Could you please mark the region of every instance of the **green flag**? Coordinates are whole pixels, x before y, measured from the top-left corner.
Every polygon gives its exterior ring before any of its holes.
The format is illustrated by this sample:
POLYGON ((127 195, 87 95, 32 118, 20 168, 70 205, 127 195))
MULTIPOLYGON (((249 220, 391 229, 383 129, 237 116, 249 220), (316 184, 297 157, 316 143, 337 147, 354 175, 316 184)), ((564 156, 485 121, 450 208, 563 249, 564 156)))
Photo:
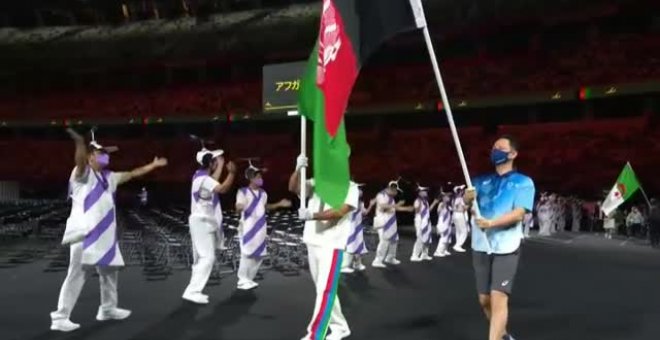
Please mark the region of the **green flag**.
POLYGON ((640 187, 640 185, 630 164, 627 163, 607 197, 603 203, 601 208, 604 214, 608 215, 619 206, 630 198, 640 187))
POLYGON ((301 83, 299 98, 299 112, 313 122, 313 149, 312 153, 315 189, 322 201, 334 208, 339 208, 344 202, 347 195, 350 181, 349 158, 350 148, 347 142, 343 117, 335 135, 332 137, 326 126, 325 95, 317 85, 318 44, 314 49, 308 61, 301 83))

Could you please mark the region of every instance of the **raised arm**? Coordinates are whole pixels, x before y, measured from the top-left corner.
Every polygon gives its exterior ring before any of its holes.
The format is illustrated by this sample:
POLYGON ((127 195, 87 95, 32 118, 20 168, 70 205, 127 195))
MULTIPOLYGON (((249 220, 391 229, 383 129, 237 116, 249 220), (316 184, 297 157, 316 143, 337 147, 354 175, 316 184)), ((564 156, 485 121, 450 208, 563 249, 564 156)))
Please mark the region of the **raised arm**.
POLYGON ((82 177, 85 173, 87 168, 87 149, 84 141, 84 137, 80 135, 73 129, 69 128, 66 131, 74 141, 75 145, 75 152, 74 159, 76 167, 75 177, 78 178, 82 177))
POLYGON ((296 162, 296 168, 290 177, 289 181, 288 186, 289 191, 299 196, 300 194, 300 170, 304 167, 308 167, 308 158, 303 155, 298 155, 296 162))
POLYGON ((440 202, 440 200, 439 199, 435 199, 432 203, 429 209, 430 211, 434 209, 440 202))
POLYGON ((123 184, 132 180, 143 176, 149 173, 158 168, 166 166, 168 162, 166 158, 155 157, 153 161, 150 163, 141 167, 132 170, 128 172, 123 173, 119 180, 118 184, 123 184))
MULTIPOLYGON (((233 184, 235 179, 236 170, 236 166, 233 162, 229 162, 227 165, 228 174, 224 181, 220 184, 216 186, 213 190, 216 193, 223 194, 228 192, 233 184)), ((222 168, 224 168, 224 163, 218 165, 212 176, 214 179, 219 180, 220 176, 222 172, 222 168), (218 177, 213 177, 217 174, 218 177)))

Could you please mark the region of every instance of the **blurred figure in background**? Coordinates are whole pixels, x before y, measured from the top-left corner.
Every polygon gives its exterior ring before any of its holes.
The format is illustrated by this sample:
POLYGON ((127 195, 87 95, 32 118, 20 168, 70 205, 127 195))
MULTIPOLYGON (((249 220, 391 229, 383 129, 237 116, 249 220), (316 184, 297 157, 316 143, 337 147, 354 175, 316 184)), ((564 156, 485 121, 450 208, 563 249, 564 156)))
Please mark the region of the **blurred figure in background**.
POLYGON ((145 187, 142 187, 142 188, 139 194, 138 195, 139 201, 142 208, 146 207, 148 204, 148 193, 145 187))
POLYGON ((651 208, 648 219, 649 226, 649 230, 651 246, 655 248, 660 247, 660 201, 656 199, 651 199, 651 208))
POLYGON ((461 186, 454 187, 454 198, 452 204, 452 220, 455 230, 455 244, 453 248, 455 252, 465 252, 463 246, 467 239, 468 235, 468 225, 466 216, 467 208, 463 198, 465 190, 465 185, 461 186))
POLYGON ((436 227, 440 239, 439 239, 437 248, 434 254, 435 257, 444 257, 452 254, 448 250, 448 246, 450 242, 451 230, 452 202, 451 193, 443 191, 441 201, 438 206, 438 219, 436 227))
POLYGON ((626 218, 626 233, 628 237, 633 237, 637 234, 639 234, 641 230, 644 223, 644 218, 641 212, 637 206, 633 206, 630 212, 626 218))

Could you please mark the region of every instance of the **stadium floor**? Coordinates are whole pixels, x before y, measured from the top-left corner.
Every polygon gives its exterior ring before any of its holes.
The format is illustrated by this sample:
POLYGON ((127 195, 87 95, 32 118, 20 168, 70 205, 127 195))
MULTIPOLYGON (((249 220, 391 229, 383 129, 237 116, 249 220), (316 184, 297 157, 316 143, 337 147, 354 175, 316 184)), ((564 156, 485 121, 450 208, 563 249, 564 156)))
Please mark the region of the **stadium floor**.
MULTIPOLYGON (((313 304, 313 288, 307 272, 287 277, 277 272, 266 272, 259 288, 253 292, 235 292, 235 277, 228 277, 215 286, 206 287, 212 302, 207 306, 199 307, 183 302, 180 297, 189 277, 189 271, 177 271, 165 281, 146 281, 139 267, 127 269, 120 274, 120 306, 134 310, 127 321, 101 323, 94 320, 99 298, 97 279, 93 278, 88 281, 72 317, 83 326, 80 330, 67 334, 49 332, 49 312, 54 309, 64 272, 44 273, 45 260, 12 268, 0 270, 0 339, 56 340, 61 339, 204 340, 294 340, 302 338, 313 304)), ((510 327, 517 339, 552 340, 564 339, 589 340, 647 340, 660 338, 660 251, 589 238, 553 238, 531 240, 525 245, 519 274, 511 304, 510 327)), ((487 338, 487 327, 476 301, 469 255, 460 255, 428 263, 412 264, 407 261, 412 241, 403 239, 399 258, 404 262, 398 269, 378 270, 369 267, 365 275, 343 277, 340 290, 342 304, 353 333, 350 339, 415 340, 443 339, 450 340, 482 340, 487 338)))

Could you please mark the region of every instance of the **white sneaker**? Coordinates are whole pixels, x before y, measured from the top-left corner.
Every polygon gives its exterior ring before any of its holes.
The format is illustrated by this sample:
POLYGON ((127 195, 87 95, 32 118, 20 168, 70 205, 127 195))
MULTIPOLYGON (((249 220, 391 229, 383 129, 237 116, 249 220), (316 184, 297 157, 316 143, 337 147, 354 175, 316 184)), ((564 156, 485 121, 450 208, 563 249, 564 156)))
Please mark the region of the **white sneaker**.
POLYGON ((346 274, 351 274, 355 272, 355 269, 349 267, 345 267, 341 269, 341 273, 346 274))
POLYGON ((466 252, 466 250, 459 246, 455 246, 453 247, 454 251, 464 253, 462 252, 466 252))
POLYGON ((131 311, 129 310, 118 308, 112 308, 114 309, 106 310, 99 310, 96 317, 97 321, 118 320, 122 320, 127 318, 131 315, 131 311))
POLYGON ((410 259, 411 262, 421 262, 422 260, 422 258, 420 257, 412 256, 410 259))
POLYGON ((436 251, 433 256, 436 257, 444 257, 446 255, 444 251, 436 251))
POLYGON ((445 250, 443 254, 443 256, 448 256, 453 255, 447 250, 445 250))
POLYGON ((326 336, 326 340, 340 340, 349 337, 351 334, 350 330, 342 330, 344 331, 340 331, 336 332, 334 331, 330 333, 330 334, 326 336))
POLYGON ((68 319, 65 319, 61 320, 54 320, 51 325, 50 330, 54 331, 69 332, 76 330, 81 327, 80 326, 80 325, 72 322, 68 319))
POLYGON ((372 263, 372 267, 379 268, 386 268, 386 265, 381 261, 375 261, 372 263))
POLYGON ((361 263, 357 265, 356 264, 355 269, 359 271, 363 271, 366 270, 366 266, 363 264, 361 263))
POLYGON ((193 294, 183 293, 185 294, 181 297, 185 300, 198 304, 208 304, 209 302, 208 296, 204 295, 200 293, 191 293, 193 294))
POLYGON ((432 257, 425 253, 425 254, 422 255, 422 260, 424 260, 429 261, 433 259, 432 257))
POLYGON ((396 258, 389 260, 385 260, 385 263, 395 265, 399 265, 401 262, 397 259, 396 258))
POLYGON ((250 290, 255 288, 259 286, 259 284, 253 281, 249 281, 247 282, 246 282, 242 285, 237 287, 237 289, 244 290, 250 290))

